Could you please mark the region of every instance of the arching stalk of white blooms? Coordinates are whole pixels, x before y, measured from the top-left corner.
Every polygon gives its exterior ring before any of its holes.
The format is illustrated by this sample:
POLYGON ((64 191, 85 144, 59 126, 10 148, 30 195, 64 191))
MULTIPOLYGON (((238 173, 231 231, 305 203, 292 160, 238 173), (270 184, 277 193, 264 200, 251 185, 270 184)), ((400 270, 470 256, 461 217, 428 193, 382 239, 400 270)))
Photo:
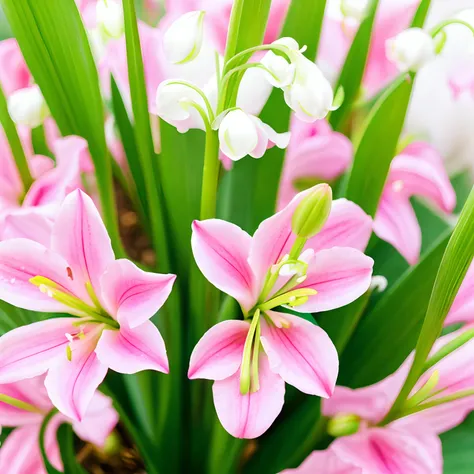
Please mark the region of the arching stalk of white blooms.
POLYGON ((295 113, 298 118, 305 122, 312 122, 324 118, 333 107, 334 94, 330 84, 316 64, 311 61, 303 55, 304 47, 300 50, 296 41, 291 38, 283 38, 276 41, 271 45, 281 46, 285 48, 285 52, 289 58, 290 62, 270 50, 261 61, 272 74, 268 74, 268 79, 272 85, 283 89, 286 103, 295 113), (275 80, 272 75, 280 79, 275 80))
POLYGON ((341 0, 341 13, 346 17, 352 18, 358 21, 362 21, 365 17, 367 12, 368 6, 368 0, 341 0))
POLYGON ((403 31, 395 37, 388 40, 386 44, 386 54, 390 61, 394 62, 400 71, 405 72, 415 72, 433 60, 436 55, 436 46, 433 37, 427 32, 419 28, 410 28, 403 31))
POLYGON ((290 136, 289 132, 281 134, 276 132, 269 126, 253 115, 247 114, 240 109, 235 109, 228 112, 219 123, 213 124, 218 126, 220 147, 221 151, 233 161, 237 161, 248 155, 257 158, 261 158, 269 146, 269 142, 276 145, 280 148, 287 148, 290 136))
POLYGON ((174 22, 170 26, 165 33, 163 41, 163 46, 165 54, 168 60, 175 64, 183 64, 193 60, 197 57, 201 49, 203 38, 203 26, 205 11, 193 11, 185 14, 180 17, 174 22))
POLYGON ((25 125, 29 127, 34 128, 42 124, 44 121, 50 114, 48 107, 41 92, 41 91, 37 85, 30 86, 32 87, 20 89, 11 94, 8 99, 8 111, 13 121, 18 125, 25 125))
POLYGON ((96 16, 97 26, 101 33, 107 37, 112 38, 120 38, 124 32, 124 18, 122 4, 114 0, 99 0, 96 5, 96 16))

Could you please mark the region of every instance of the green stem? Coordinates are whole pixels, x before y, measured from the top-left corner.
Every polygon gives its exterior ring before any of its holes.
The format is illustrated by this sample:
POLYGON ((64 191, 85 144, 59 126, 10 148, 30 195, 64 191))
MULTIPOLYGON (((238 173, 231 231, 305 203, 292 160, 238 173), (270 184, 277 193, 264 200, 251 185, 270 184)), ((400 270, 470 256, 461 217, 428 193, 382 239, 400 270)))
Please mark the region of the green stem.
POLYGON ((216 214, 217 191, 220 166, 219 153, 219 147, 218 132, 211 129, 209 129, 206 134, 206 139, 204 161, 201 196, 200 219, 202 220, 214 218, 216 214))
POLYGON ((272 51, 277 54, 283 56, 289 62, 291 62, 291 59, 288 55, 288 48, 284 46, 272 45, 259 45, 247 49, 239 53, 234 56, 226 63, 224 71, 225 73, 229 70, 237 66, 242 62, 247 60, 253 53, 261 51, 272 51))
POLYGON ((474 338, 474 328, 467 330, 451 341, 449 342, 440 349, 430 358, 426 362, 423 368, 423 372, 425 372, 435 365, 441 360, 474 338))
POLYGON ((380 426, 384 426, 391 422, 404 417, 423 411, 427 409, 436 407, 441 405, 447 403, 451 402, 474 395, 474 389, 468 389, 443 397, 441 397, 435 400, 418 405, 405 411, 401 411, 392 415, 389 419, 385 419, 381 422, 380 426))
POLYGON ((4 394, 0 394, 0 402, 2 402, 9 405, 19 409, 22 410, 34 413, 42 413, 42 410, 26 402, 22 401, 10 396, 4 394))
POLYGON ((299 257, 308 239, 303 237, 298 236, 295 241, 290 251, 289 258, 289 260, 297 260, 299 257))
POLYGON ((169 84, 183 85, 193 90, 199 94, 206 106, 207 111, 208 115, 208 119, 211 123, 213 122, 215 117, 214 114, 212 107, 207 97, 203 91, 198 87, 186 81, 172 80, 174 81, 169 82, 169 84))
POLYGON ((467 22, 459 19, 453 19, 451 20, 447 20, 442 22, 438 25, 432 29, 431 34, 433 38, 442 30, 447 26, 451 25, 452 24, 456 24, 464 26, 470 30, 473 35, 474 35, 474 27, 467 22))
POLYGON ((15 125, 8 112, 8 108, 6 99, 3 90, 0 85, 0 122, 3 127, 5 135, 9 143, 23 186, 23 190, 25 195, 33 182, 32 176, 30 172, 26 156, 24 151, 15 125))
POLYGON ((224 58, 224 65, 226 65, 231 58, 235 55, 237 48, 238 41, 239 35, 239 31, 242 13, 245 1, 243 0, 236 0, 233 4, 226 43, 226 48, 224 58))

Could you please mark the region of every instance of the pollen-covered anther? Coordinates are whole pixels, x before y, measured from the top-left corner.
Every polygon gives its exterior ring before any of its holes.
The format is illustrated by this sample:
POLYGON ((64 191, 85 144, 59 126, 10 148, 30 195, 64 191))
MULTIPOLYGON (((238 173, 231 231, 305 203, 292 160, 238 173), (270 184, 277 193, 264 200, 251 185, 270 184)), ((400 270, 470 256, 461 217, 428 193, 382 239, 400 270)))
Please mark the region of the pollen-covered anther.
POLYGON ((53 292, 51 289, 51 288, 44 284, 40 284, 39 287, 38 287, 41 293, 47 294, 48 297, 52 298, 53 296, 53 292))

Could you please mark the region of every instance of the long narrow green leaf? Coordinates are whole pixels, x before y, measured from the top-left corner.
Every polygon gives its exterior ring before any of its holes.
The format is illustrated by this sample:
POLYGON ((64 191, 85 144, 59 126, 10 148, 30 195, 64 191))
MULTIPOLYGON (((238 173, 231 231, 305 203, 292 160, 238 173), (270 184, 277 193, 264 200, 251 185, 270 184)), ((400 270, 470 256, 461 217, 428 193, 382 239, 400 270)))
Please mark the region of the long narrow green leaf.
MULTIPOLYGON (((245 159, 235 163, 232 170, 224 181, 221 191, 221 197, 229 196, 234 198, 222 204, 221 215, 229 219, 251 232, 255 230, 260 222, 272 214, 275 209, 278 189, 285 151, 274 147, 266 152, 265 156, 259 160, 245 159), (241 193, 241 189, 246 189, 246 193, 241 193)), ((307 45, 306 57, 315 60, 326 2, 325 0, 293 0, 290 5, 286 20, 283 29, 282 35, 293 37, 302 45, 307 45)), ((262 112, 261 117, 263 121, 279 131, 285 131, 289 129, 290 110, 284 101, 281 90, 274 90, 262 112)))
POLYGON ((355 388, 372 384, 384 378, 395 371, 414 348, 422 325, 435 279, 436 271, 439 266, 449 238, 449 231, 417 265, 408 269, 405 273, 379 300, 373 309, 368 312, 359 324, 340 359, 340 371, 338 384, 355 388))
POLYGON ((40 88, 62 134, 66 136, 74 134, 84 137, 88 142, 95 168, 103 216, 117 254, 124 255, 120 240, 114 201, 111 164, 106 145, 104 126, 104 113, 97 69, 91 51, 86 32, 74 0, 43 0, 39 2, 35 0, 0 0, 2 6, 30 70, 40 88))
POLYGON ((474 444, 474 413, 472 413, 463 423, 451 431, 444 433, 440 436, 442 442, 443 454, 443 474, 472 474, 474 463, 474 451, 472 447, 474 444))
POLYGON ((345 122, 351 111, 360 91, 363 77, 366 66, 375 18, 379 0, 371 0, 367 10, 367 14, 361 23, 353 41, 340 74, 336 87, 342 87, 344 91, 344 101, 340 108, 332 113, 329 120, 332 127, 336 130, 343 130, 345 122))
POLYGON ((24 192, 26 193, 33 181, 28 165, 26 157, 15 125, 10 116, 8 111, 6 99, 3 90, 0 85, 0 122, 3 128, 6 137, 8 141, 21 179, 23 184, 24 192))
POLYGON ((429 10, 431 5, 431 0, 422 0, 419 5, 411 24, 411 27, 417 27, 422 28, 424 24, 429 10))
POLYGON ((387 418, 398 411, 405 402, 411 391, 422 373, 424 364, 434 343, 440 334, 446 317, 460 287, 474 256, 474 188, 473 188, 463 208, 457 224, 449 241, 438 271, 422 328, 417 342, 414 360, 404 385, 387 418))
POLYGON ((402 76, 382 95, 367 119, 367 123, 362 136, 356 150, 353 163, 348 180, 345 197, 361 206, 369 215, 374 216, 382 193, 392 160, 395 155, 397 145, 404 121, 412 89, 412 80, 407 76, 402 76))

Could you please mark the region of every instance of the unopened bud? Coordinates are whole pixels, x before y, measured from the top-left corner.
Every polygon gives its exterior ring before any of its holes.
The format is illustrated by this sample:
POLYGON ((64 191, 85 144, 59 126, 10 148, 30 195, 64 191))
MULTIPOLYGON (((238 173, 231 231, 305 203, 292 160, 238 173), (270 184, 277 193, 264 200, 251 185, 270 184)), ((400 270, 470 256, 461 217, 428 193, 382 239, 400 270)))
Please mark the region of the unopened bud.
POLYGON ((435 43, 431 35, 420 28, 410 28, 403 31, 395 37, 387 40, 386 47, 386 53, 389 60, 395 63, 400 71, 406 72, 410 71, 415 72, 435 58, 435 43))
POLYGON ((299 237, 308 239, 316 235, 322 229, 328 218, 331 210, 332 202, 332 191, 330 186, 326 183, 317 185, 310 190, 308 195, 304 197, 297 207, 293 215, 292 222, 292 231, 299 237))
POLYGON ((169 61, 175 64, 182 64, 191 61, 197 57, 201 49, 203 38, 203 24, 205 11, 191 11, 178 18, 167 30, 164 36, 163 43, 164 51, 166 56, 169 61))
POLYGON ((42 124, 49 115, 49 109, 38 86, 35 85, 27 88, 20 89, 11 94, 8 100, 8 110, 11 117, 14 122, 19 125, 25 125, 29 127, 34 128, 42 124))
POLYGON ((99 0, 96 5, 96 18, 97 24, 101 31, 111 38, 120 38, 124 31, 124 22, 123 9, 121 3, 117 2, 114 0, 99 0))
POLYGON ((342 414, 334 417, 329 420, 327 427, 327 431, 330 436, 336 437, 347 436, 356 433, 359 429, 361 420, 357 415, 351 414, 342 414))

